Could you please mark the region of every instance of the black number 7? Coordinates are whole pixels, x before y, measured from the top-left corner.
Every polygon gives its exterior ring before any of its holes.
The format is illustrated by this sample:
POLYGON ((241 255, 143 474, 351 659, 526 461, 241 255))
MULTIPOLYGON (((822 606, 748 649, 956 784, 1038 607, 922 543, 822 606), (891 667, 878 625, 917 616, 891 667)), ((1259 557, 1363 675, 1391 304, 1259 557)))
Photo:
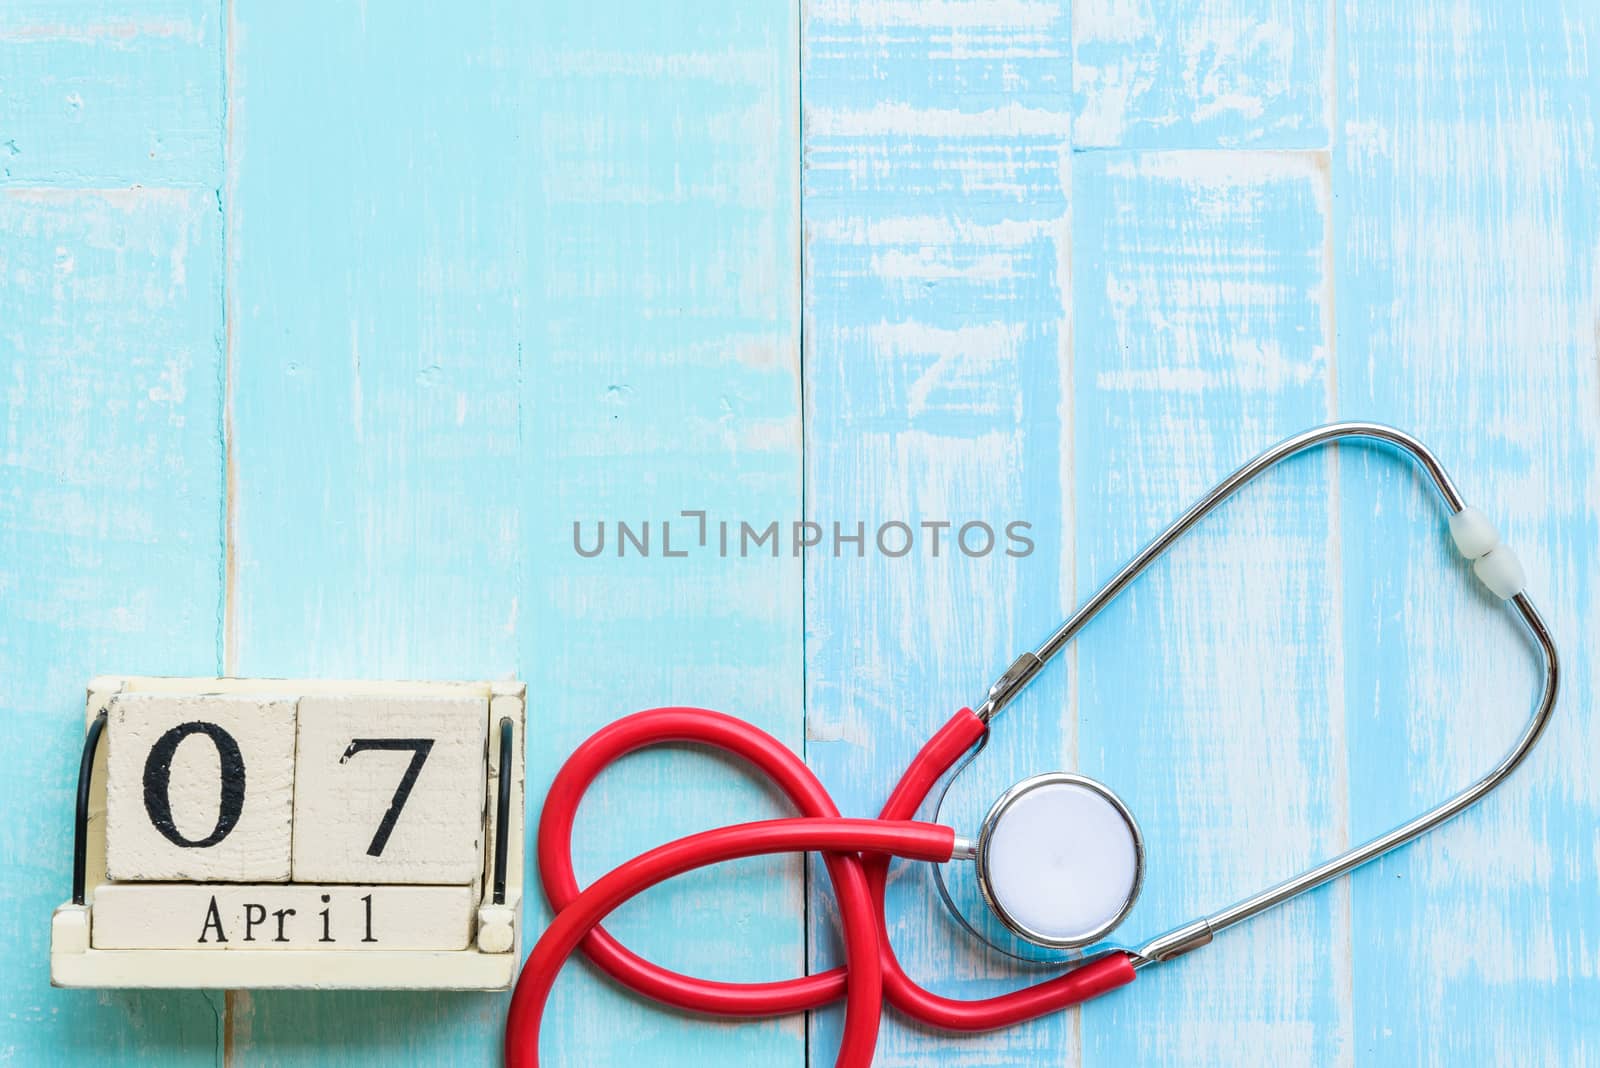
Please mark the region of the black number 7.
POLYGON ((413 755, 397 786, 389 807, 385 813, 367 850, 369 856, 377 857, 381 855, 433 745, 433 739, 408 738, 404 739, 353 739, 341 758, 339 763, 343 764, 362 751, 411 751, 413 755))

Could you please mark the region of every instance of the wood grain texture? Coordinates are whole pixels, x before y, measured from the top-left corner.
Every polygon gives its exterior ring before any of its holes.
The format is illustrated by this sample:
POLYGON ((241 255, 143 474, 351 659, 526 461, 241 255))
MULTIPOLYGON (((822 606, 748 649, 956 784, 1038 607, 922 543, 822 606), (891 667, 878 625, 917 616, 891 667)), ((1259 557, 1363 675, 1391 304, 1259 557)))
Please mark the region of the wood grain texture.
MULTIPOLYGON (((1596 353, 1600 215, 1595 123, 1600 99, 1600 8, 1579 2, 1514 5, 1472 2, 1413 8, 1353 1, 1341 4, 1339 132, 1336 167, 1340 410, 1408 425, 1437 448, 1470 502, 1487 511, 1527 566, 1530 593, 1548 618, 1564 658, 1563 696, 1544 742, 1509 782, 1461 820, 1352 881, 1354 1043, 1369 1064, 1600 1064, 1600 958, 1596 952, 1600 725, 1595 718, 1596 584, 1594 553, 1600 521, 1600 396, 1596 353)), ((1377 832, 1484 772, 1508 746, 1532 707, 1536 664, 1511 616, 1479 590, 1446 545, 1433 501, 1407 481, 1392 478, 1393 461, 1374 455, 1342 470, 1352 833, 1377 832)))
MULTIPOLYGON (((1332 605, 1340 588, 1328 457, 1297 458, 1248 489, 1190 535, 1085 631, 1077 644, 1078 768, 1121 791, 1142 826, 1149 860, 1145 888, 1119 937, 1136 944, 1307 868, 1342 847, 1346 805, 1340 634, 1332 605)), ((1086 153, 1075 158, 1073 418, 1071 428, 1079 589, 1086 595, 1211 485, 1268 444, 1330 417, 1331 279, 1328 270, 1329 176, 1320 153, 1205 152, 1086 153)), ((1084 1009, 1083 1062, 1090 1065, 1216 1063, 1330 1063, 1347 1051, 1349 995, 1346 894, 1336 887, 1228 932, 1205 951, 1143 975, 1122 999, 1084 1009)))
POLYGON ((61 0, 10 0, 0 8, 0 185, 121 186, 134 184, 216 189, 224 97, 221 82, 223 39, 220 4, 198 0, 132 0, 111 5, 93 5, 61 0))
POLYGON ((70 842, 86 680, 109 669, 214 675, 220 665, 221 541, 222 224, 214 193, 220 174, 221 41, 213 5, 186 0, 122 5, 122 14, 103 18, 68 0, 20 0, 0 8, 0 686, 0 722, 9 747, 6 774, 0 777, 0 863, 6 887, 0 945, 0 1062, 28 1065, 148 1058, 175 1065, 211 1064, 221 1057, 223 994, 219 991, 97 992, 50 988, 48 916, 71 892, 70 842))
POLYGON ((1168 149, 1226 147, 1315 148, 1329 145, 1333 102, 1333 5, 1325 0, 1077 0, 1072 4, 1073 84, 1077 99, 1074 146, 1168 149))
MULTIPOLYGON (((592 729, 631 710, 671 700, 729 708, 799 744, 799 566, 788 560, 583 559, 572 549, 572 522, 661 519, 695 507, 736 519, 799 514, 794 13, 782 5, 660 8, 506 4, 470 16, 413 5, 314 13, 315 4, 238 8, 233 27, 229 221, 234 513, 230 669, 267 674, 530 678, 551 703, 535 711, 529 788, 540 797, 557 764, 592 729)), ((491 1059, 499 1047, 505 997, 261 994, 236 999, 235 1062, 445 1063, 491 1059)), ((678 881, 615 919, 632 943, 696 971, 739 978, 792 974, 802 966, 799 863, 782 861, 678 881)), ((547 1063, 645 1062, 665 1056, 748 1062, 801 1057, 800 1022, 713 1026, 649 1009, 597 983, 575 964, 558 987, 544 1046, 547 1063)), ((605 780, 581 820, 580 878, 683 831, 773 809, 761 789, 720 777, 695 754, 655 753, 628 762, 628 777, 605 780)), ((525 921, 543 927, 536 902, 525 921)))
MULTIPOLYGON (((712 707, 749 719, 798 750, 802 719, 800 563, 788 554, 722 557, 715 524, 702 546, 682 510, 705 510, 708 524, 793 522, 801 509, 798 227, 798 24, 790 3, 687 0, 668 4, 543 4, 528 64, 537 75, 519 137, 538 152, 528 205, 527 329, 525 534, 527 611, 518 633, 521 662, 537 696, 529 715, 542 734, 530 752, 529 794, 542 797, 559 763, 593 730, 632 711, 671 703, 712 707), (652 557, 617 556, 616 522, 653 523, 652 557), (603 520, 612 538, 604 555, 586 560, 574 551, 573 523, 590 532, 603 520), (662 520, 672 521, 675 558, 662 557, 662 520)), ((721 866, 657 886, 610 918, 608 928, 650 958, 705 977, 750 980, 795 976, 805 969, 801 862, 787 857, 721 866)), ((707 1021, 645 1005, 576 964, 563 973, 546 1016, 544 1052, 549 1064, 798 1064, 805 1058, 802 1020, 707 1021)), ((765 787, 703 752, 668 749, 632 755, 599 780, 577 817, 575 866, 584 884, 638 852, 690 831, 787 812, 765 787)))
POLYGON ((49 987, 49 914, 71 894, 71 837, 77 770, 83 742, 83 692, 90 676, 120 667, 176 674, 214 674, 218 668, 221 589, 220 348, 221 222, 210 190, 11 188, 0 190, 0 416, 0 721, 9 745, 0 798, 7 816, 0 840, 7 904, 0 921, 0 1058, 25 1065, 149 1057, 170 1064, 209 1064, 220 1054, 222 994, 190 991, 140 993, 55 990, 49 987))
MULTIPOLYGON (((873 814, 920 741, 964 703, 974 702, 1016 651, 1055 624, 1071 567, 1061 552, 1066 535, 1061 424, 1068 367, 1069 222, 1067 5, 922 5, 884 3, 807 6, 805 80, 807 516, 828 530, 828 543, 807 559, 807 757, 848 814, 873 814), (963 523, 985 522, 998 531, 1012 521, 1032 522, 1033 554, 967 556, 955 542, 963 523), (832 546, 832 526, 865 524, 869 541, 881 524, 899 521, 916 528, 916 547, 902 558, 832 546), (951 524, 936 558, 925 522, 951 524)), ((1019 969, 974 950, 942 913, 924 867, 898 868, 889 896, 891 936, 909 973, 942 993, 974 997, 1018 985, 1019 969)), ((1061 714, 1064 681, 1058 673, 1042 680, 1010 733, 960 783, 948 813, 967 830, 1001 789, 1025 773, 1060 766, 1072 751, 1072 719, 1061 714)), ((880 1065, 924 1064, 935 1058, 1004 1065, 1069 1058, 1075 1045, 1075 1017, 1062 1014, 1025 1028, 964 1039, 929 1033, 888 1014, 879 1043, 880 1065)), ((836 958, 837 918, 830 894, 821 889, 813 899, 812 961, 819 968, 836 958)), ((811 1063, 830 1064, 838 1045, 840 1016, 820 1013, 812 1027, 811 1063)), ((967 882, 957 888, 970 910, 977 895, 967 882)))
MULTIPOLYGON (((227 671, 242 675, 435 679, 513 677, 518 671, 515 628, 519 602, 521 442, 518 200, 523 166, 509 149, 525 82, 511 43, 526 40, 527 20, 507 5, 467 18, 417 5, 346 7, 287 3, 231 7, 227 168, 230 476, 227 671)), ((236 994, 229 1023, 234 1064, 437 1063, 492 1056, 506 999, 493 995, 264 992, 236 994)))
MULTIPOLYGON (((494 1059, 506 999, 483 995, 235 994, 51 991, 44 917, 68 892, 68 828, 84 679, 104 671, 527 678, 536 693, 528 789, 540 798, 558 762, 594 728, 641 706, 692 702, 748 717, 800 747, 850 815, 872 813, 915 746, 1211 480, 1278 435, 1330 417, 1385 419, 1419 432, 1520 553, 1566 657, 1566 692, 1546 743, 1501 793, 1419 845, 1236 932, 1088 1009, 993 1035, 954 1040, 887 1019, 879 1064, 1600 1064, 1594 681, 1600 436, 1596 11, 1589 1, 1041 0, 738 2, 334 5, 136 0, 99 14, 68 0, 11 0, 0 17, 0 712, 15 749, 0 847, 12 902, 1 925, 0 1063, 451 1063, 494 1059), (661 557, 660 524, 689 508, 735 523, 937 521, 1031 522, 1029 556, 811 551, 808 557, 661 557), (571 524, 653 523, 652 557, 576 554, 571 524), (805 255, 804 457, 798 259, 805 255)), ((1017 777, 1064 765, 1103 777, 1127 796, 1150 839, 1150 884, 1124 935, 1147 934, 1394 823, 1477 775, 1502 752, 1532 700, 1533 668, 1511 623, 1448 551, 1436 505, 1393 455, 1355 447, 1292 463, 1208 522, 1017 703, 946 809, 963 830, 1017 777)), ((722 979, 778 978, 835 957, 832 898, 813 885, 808 934, 797 860, 727 865, 661 886, 615 916, 612 928, 655 959, 722 979)), ((839 1019, 715 1023, 642 1005, 574 964, 558 984, 543 1052, 549 1064, 832 1063, 839 1019)), ((600 781, 578 824, 581 880, 673 835, 783 808, 727 763, 677 749, 637 755, 600 781)), ((910 973, 946 993, 995 993, 1035 973, 978 950, 943 917, 924 871, 904 868, 890 890, 890 927, 910 973)), ((973 886, 957 872, 956 897, 981 922, 973 886)))

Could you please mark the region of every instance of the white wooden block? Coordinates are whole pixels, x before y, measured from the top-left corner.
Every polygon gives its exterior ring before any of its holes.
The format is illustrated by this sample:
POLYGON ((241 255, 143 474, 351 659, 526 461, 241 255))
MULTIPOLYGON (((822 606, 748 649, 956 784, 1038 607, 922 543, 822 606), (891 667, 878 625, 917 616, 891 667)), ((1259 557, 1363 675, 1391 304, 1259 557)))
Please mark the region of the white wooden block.
POLYGON ((348 882, 470 884, 482 874, 488 702, 483 696, 309 696, 300 699, 294 809, 293 875, 296 882, 348 882))
POLYGON ((96 949, 130 949, 379 951, 384 950, 462 950, 473 938, 476 903, 470 886, 375 886, 278 884, 224 885, 138 883, 103 885, 93 903, 92 945, 96 949))
POLYGON ((212 694, 119 693, 108 703, 106 798, 106 874, 114 880, 285 881, 289 879, 296 709, 293 698, 212 694))
POLYGON ((477 947, 481 952, 496 954, 510 952, 515 944, 515 927, 517 911, 507 904, 489 904, 478 907, 477 947))
POLYGON ((90 910, 85 906, 68 903, 58 907, 52 916, 52 954, 74 955, 83 953, 90 948, 90 910))
POLYGON ((220 953, 202 949, 94 950, 76 953, 51 950, 51 981, 54 986, 73 988, 185 989, 227 989, 508 990, 516 977, 520 960, 516 953, 496 954, 480 953, 469 947, 466 951, 404 950, 360 952, 307 950, 291 953, 220 953))

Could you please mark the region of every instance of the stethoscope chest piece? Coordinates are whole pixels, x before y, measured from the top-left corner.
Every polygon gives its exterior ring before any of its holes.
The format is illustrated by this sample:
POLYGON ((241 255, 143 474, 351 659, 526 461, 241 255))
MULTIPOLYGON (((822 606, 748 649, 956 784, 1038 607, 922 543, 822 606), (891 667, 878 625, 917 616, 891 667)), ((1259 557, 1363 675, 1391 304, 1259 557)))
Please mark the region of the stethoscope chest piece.
POLYGON ((984 820, 976 846, 976 876, 981 893, 994 914, 1017 935, 1035 944, 1060 949, 1080 948, 1100 940, 1126 916, 1138 895, 1143 875, 1143 845, 1139 828, 1125 804, 1105 785, 1077 774, 1054 772, 1023 779, 1000 797, 984 820))

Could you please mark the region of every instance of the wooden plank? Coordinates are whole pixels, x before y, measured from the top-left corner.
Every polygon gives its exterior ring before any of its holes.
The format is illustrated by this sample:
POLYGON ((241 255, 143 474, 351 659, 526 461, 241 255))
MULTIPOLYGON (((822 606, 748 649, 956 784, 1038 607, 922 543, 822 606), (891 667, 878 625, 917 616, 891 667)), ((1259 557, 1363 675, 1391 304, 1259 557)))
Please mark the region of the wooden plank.
MULTIPOLYGON (((291 4, 236 13, 230 214, 235 530, 231 668, 276 673, 530 678, 546 697, 530 759, 530 789, 541 797, 557 763, 592 729, 638 707, 673 700, 726 707, 799 744, 799 567, 791 560, 584 559, 573 550, 572 521, 675 518, 685 507, 786 520, 799 512, 794 162, 796 49, 793 12, 780 4, 686 10, 502 3, 471 19, 414 5, 342 12, 291 4)), ((496 1056, 505 998, 262 994, 239 997, 233 1049, 239 1062, 448 1063, 496 1056)), ((683 967, 741 979, 794 973, 802 966, 798 862, 785 860, 677 881, 615 919, 619 934, 683 967)), ((644 1007, 573 967, 558 986, 544 1046, 547 1063, 613 1063, 670 1050, 681 1059, 752 1063, 801 1058, 800 1021, 715 1025, 644 1007)), ((778 811, 759 786, 724 782, 695 755, 663 752, 628 761, 628 778, 606 777, 580 823, 579 876, 585 880, 659 840, 740 814, 778 811)), ((542 912, 530 902, 524 922, 542 927, 542 912)))
MULTIPOLYGON (((1077 645, 1078 768, 1121 793, 1141 824, 1149 858, 1143 894, 1116 938, 1135 944, 1303 870, 1342 845, 1346 810, 1340 636, 1335 612, 1338 557, 1327 456, 1296 459, 1250 489, 1196 531, 1085 630, 1077 645)), ((1320 153, 1176 152, 1083 154, 1074 159, 1074 347, 1072 443, 1077 586, 1085 596, 1206 489, 1251 455, 1288 434, 1326 420, 1330 409, 1331 281, 1327 268, 1328 171, 1320 153)), ((1348 1047, 1349 986, 1345 889, 1337 888, 1296 902, 1227 934, 1202 952, 1148 972, 1124 996, 1084 1011, 1083 1062, 1088 1065, 1227 1063, 1329 1063, 1348 1047)))
MULTIPOLYGON (((873 814, 921 740, 965 702, 974 702, 1017 652, 1055 625, 1065 596, 1062 425, 1068 345, 1067 5, 810 4, 805 25, 805 217, 808 518, 825 528, 826 541, 807 557, 807 757, 848 814, 873 814), (959 528, 983 521, 999 534, 1000 547, 977 557, 960 550, 959 528), (913 528, 914 548, 897 559, 877 549, 875 532, 894 521, 913 528), (1008 555, 1002 529, 1012 521, 1031 522, 1034 551, 1024 559, 1008 555), (863 552, 833 542, 834 523, 848 536, 859 522, 867 533, 863 552), (937 557, 928 524, 948 523, 937 557)), ((1014 986, 1028 973, 965 942, 943 915, 926 869, 911 865, 898 872, 887 899, 892 937, 908 972, 942 993, 971 998, 1014 986)), ((946 815, 967 832, 1004 786, 1029 772, 1059 767, 1071 752, 1073 721, 1062 713, 1063 675, 1044 677, 1014 726, 959 784, 946 815)), ((888 1014, 879 1041, 879 1064, 1060 1062, 1074 1057, 1075 1017, 1061 1014, 1026 1028, 970 1037, 934 1034, 888 1014)), ((837 959, 837 916, 831 895, 821 887, 813 898, 812 966, 821 969, 837 959)), ((840 1041, 837 1010, 813 1019, 811 1063, 830 1064, 840 1041)), ((977 899, 969 881, 956 888, 969 912, 977 899)))
MULTIPOLYGON (((798 226, 798 30, 795 6, 770 0, 697 0, 691 4, 543 4, 527 64, 536 75, 522 137, 538 145, 537 198, 528 206, 528 361, 524 393, 528 454, 542 458, 526 481, 526 613, 519 633, 522 660, 540 700, 531 713, 542 733, 529 758, 530 794, 542 798, 559 763, 598 726, 638 709, 675 703, 707 706, 749 719, 798 751, 802 724, 802 610, 799 560, 720 552, 720 522, 788 525, 801 513, 798 226), (616 522, 653 526, 652 556, 617 556, 616 522), (604 555, 586 560, 574 550, 574 522, 590 535, 602 520, 613 536, 604 555), (663 558, 663 520, 686 558, 663 558), (682 510, 706 511, 707 540, 698 542, 698 520, 679 516, 682 510)), ((803 891, 798 857, 727 865, 673 880, 621 909, 606 926, 639 952, 694 974, 742 981, 793 976, 804 970, 803 891)), ((803 1020, 713 1021, 661 1010, 574 966, 562 975, 547 1013, 543 1055, 554 1064, 798 1064, 805 1058, 803 1020)), ((575 863, 583 884, 647 848, 690 831, 790 812, 768 789, 704 753, 667 749, 633 755, 598 781, 577 819, 575 863)))
MULTIPOLYGON (((1544 742, 1517 774, 1473 812, 1353 879, 1354 1048, 1377 1064, 1591 1063, 1600 1060, 1595 894, 1600 791, 1592 764, 1600 746, 1594 700, 1597 492, 1596 259, 1600 228, 1594 118, 1600 103, 1600 10, 1591 3, 1560 0, 1541 4, 1467 2, 1438 7, 1347 2, 1340 5, 1340 119, 1336 161, 1340 411, 1405 425, 1437 450, 1469 501, 1489 513, 1527 568, 1530 595, 1545 613, 1564 656, 1563 696, 1544 742)), ((1344 467, 1342 488, 1353 836, 1378 832, 1482 775, 1510 743, 1535 699, 1536 663, 1510 614, 1480 591, 1444 537, 1438 504, 1414 481, 1394 478, 1395 460, 1374 453, 1344 467)))
POLYGON ((1333 5, 1275 0, 1080 0, 1072 5, 1073 85, 1077 101, 1073 142, 1077 147, 1178 148, 1320 148, 1330 144, 1334 90, 1333 5))
POLYGON ((93 993, 50 989, 48 914, 70 894, 70 835, 86 681, 111 666, 210 675, 218 670, 222 493, 220 470, 222 228, 213 191, 220 176, 221 44, 215 6, 188 0, 136 0, 105 16, 62 0, 19 0, 0 11, 0 373, 7 383, 0 407, 0 712, 12 750, 0 797, 9 818, 5 840, 10 904, 0 922, 0 1018, 5 1020, 0 1057, 45 1065, 69 1060, 154 1058, 170 1064, 209 1064, 221 1056, 221 992, 177 991, 93 993))
MULTIPOLYGON (((526 58, 514 49, 528 38, 528 19, 507 3, 470 17, 413 4, 349 7, 291 3, 234 6, 230 26, 228 188, 231 514, 226 668, 231 675, 490 679, 516 676, 521 546, 519 471, 535 460, 521 451, 520 208, 530 161, 515 149, 526 58)), ((498 1048, 504 996, 254 991, 231 997, 230 1051, 233 1064, 487 1062, 498 1048)))
POLYGON ((219 1054, 221 995, 190 991, 91 993, 50 989, 48 914, 71 894, 70 840, 83 727, 83 690, 90 676, 114 666, 161 672, 213 674, 217 671, 221 560, 220 323, 221 227, 212 192, 164 189, 80 190, 8 188, 0 195, 0 362, 6 383, 0 410, 0 713, 10 747, 0 792, 8 818, 4 840, 9 902, 0 923, 0 1017, 6 1021, 2 1047, 28 1063, 147 1057, 175 1064, 208 1064, 219 1054))
POLYGON ((218 183, 223 106, 221 86, 222 31, 220 5, 192 0, 131 0, 94 11, 90 5, 59 0, 10 0, 0 8, 0 143, 0 186, 179 186, 215 189, 218 183))

